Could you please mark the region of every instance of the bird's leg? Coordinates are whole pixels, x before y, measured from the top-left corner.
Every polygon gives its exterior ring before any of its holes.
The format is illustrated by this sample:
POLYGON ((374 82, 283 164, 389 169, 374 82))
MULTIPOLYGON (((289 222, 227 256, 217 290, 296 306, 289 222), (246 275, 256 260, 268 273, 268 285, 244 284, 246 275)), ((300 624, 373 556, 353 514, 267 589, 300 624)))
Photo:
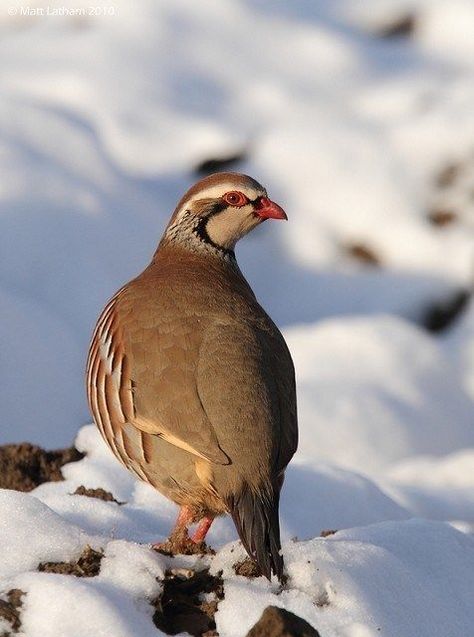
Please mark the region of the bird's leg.
POLYGON ((174 555, 179 553, 186 554, 201 554, 204 552, 210 552, 204 542, 207 533, 213 521, 214 516, 208 514, 201 518, 193 535, 189 538, 188 531, 188 526, 197 520, 198 513, 189 506, 181 506, 177 520, 169 537, 165 542, 153 544, 152 547, 162 553, 169 555, 174 555))
POLYGON ((166 550, 170 545, 170 543, 177 544, 185 544, 189 541, 188 532, 188 526, 193 522, 194 514, 191 508, 183 504, 180 509, 176 522, 167 541, 152 544, 152 548, 159 550, 166 550))
POLYGON ((198 544, 204 541, 207 534, 211 526, 214 519, 214 516, 207 515, 202 518, 197 527, 194 533, 190 539, 197 544, 198 544))
POLYGON ((193 521, 194 517, 194 513, 190 507, 184 505, 180 507, 180 510, 175 524, 169 538, 188 538, 188 527, 193 521))

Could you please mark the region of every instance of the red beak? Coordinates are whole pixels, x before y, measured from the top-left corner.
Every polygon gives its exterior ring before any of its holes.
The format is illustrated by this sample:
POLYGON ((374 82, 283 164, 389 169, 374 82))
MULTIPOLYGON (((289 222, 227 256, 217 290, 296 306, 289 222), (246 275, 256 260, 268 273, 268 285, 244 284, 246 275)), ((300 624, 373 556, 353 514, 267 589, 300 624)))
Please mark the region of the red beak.
POLYGON ((284 210, 277 204, 272 201, 266 197, 260 197, 255 206, 255 214, 264 219, 273 218, 271 219, 287 220, 288 218, 284 210))

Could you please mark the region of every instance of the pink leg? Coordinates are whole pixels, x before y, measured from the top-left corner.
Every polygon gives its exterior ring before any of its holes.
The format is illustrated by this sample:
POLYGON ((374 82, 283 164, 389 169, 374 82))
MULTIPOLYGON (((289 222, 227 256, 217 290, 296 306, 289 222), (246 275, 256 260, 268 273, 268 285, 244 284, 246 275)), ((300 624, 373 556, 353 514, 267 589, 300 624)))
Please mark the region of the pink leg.
POLYGON ((176 523, 171 533, 171 536, 187 535, 188 526, 192 523, 193 519, 193 512, 189 507, 185 506, 181 506, 176 523))
MULTIPOLYGON (((188 540, 188 526, 192 523, 193 519, 193 515, 192 511, 189 507, 185 506, 181 506, 176 522, 174 526, 170 535, 170 539, 173 538, 181 538, 185 541, 188 540)), ((168 542, 159 542, 152 544, 152 548, 158 549, 162 549, 168 542)))
POLYGON ((204 516, 199 523, 192 537, 192 541, 198 544, 204 541, 207 534, 212 524, 214 517, 210 516, 204 516))

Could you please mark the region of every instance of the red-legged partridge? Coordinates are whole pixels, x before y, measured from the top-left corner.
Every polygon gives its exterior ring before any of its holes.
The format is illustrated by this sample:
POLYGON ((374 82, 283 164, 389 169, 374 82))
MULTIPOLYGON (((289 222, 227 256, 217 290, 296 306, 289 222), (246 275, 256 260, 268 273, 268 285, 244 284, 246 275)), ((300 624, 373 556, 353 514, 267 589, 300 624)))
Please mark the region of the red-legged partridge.
POLYGON ((172 537, 189 542, 187 527, 194 522, 200 522, 191 540, 201 543, 215 516, 227 513, 231 515, 246 550, 269 579, 273 571, 281 580, 283 568, 279 526, 279 496, 285 469, 297 447, 297 423, 294 370, 291 357, 281 333, 257 301, 234 258, 235 242, 268 218, 287 219, 283 210, 268 198, 266 190, 251 177, 233 173, 219 173, 199 181, 182 198, 172 216, 149 266, 136 278, 120 289, 104 308, 93 334, 87 366, 87 388, 90 407, 100 432, 118 459, 139 478, 149 483, 181 507, 172 537))

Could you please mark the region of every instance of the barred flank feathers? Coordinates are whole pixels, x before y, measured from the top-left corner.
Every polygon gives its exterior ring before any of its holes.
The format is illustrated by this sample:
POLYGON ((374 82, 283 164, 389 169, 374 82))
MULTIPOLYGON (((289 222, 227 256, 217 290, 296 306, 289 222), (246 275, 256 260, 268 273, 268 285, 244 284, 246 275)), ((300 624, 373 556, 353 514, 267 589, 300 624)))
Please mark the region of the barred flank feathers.
POLYGON ((270 580, 272 571, 282 582, 283 570, 283 558, 280 552, 281 548, 279 521, 279 490, 276 492, 263 490, 257 493, 246 487, 241 493, 228 501, 229 509, 240 538, 248 554, 258 565, 265 576, 270 580))

